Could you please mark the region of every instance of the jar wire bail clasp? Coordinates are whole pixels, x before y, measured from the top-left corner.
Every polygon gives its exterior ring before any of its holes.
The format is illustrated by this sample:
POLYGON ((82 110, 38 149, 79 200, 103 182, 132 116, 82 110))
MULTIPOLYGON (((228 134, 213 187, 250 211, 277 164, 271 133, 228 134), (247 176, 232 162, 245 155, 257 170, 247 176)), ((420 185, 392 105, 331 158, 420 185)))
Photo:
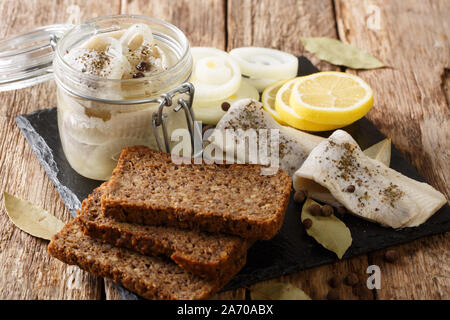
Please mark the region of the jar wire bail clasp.
POLYGON ((194 145, 195 137, 201 136, 201 130, 196 122, 195 115, 192 108, 194 95, 195 90, 193 84, 189 82, 186 82, 162 95, 157 102, 159 103, 158 110, 153 113, 152 118, 152 125, 156 142, 160 151, 170 153, 170 140, 168 135, 167 124, 166 125, 167 114, 163 113, 164 107, 169 107, 173 106, 173 97, 180 94, 188 96, 188 99, 178 98, 177 105, 174 109, 175 112, 179 112, 180 110, 184 110, 191 141, 192 150, 194 150, 194 145), (162 130, 162 139, 158 130, 159 126, 162 130))

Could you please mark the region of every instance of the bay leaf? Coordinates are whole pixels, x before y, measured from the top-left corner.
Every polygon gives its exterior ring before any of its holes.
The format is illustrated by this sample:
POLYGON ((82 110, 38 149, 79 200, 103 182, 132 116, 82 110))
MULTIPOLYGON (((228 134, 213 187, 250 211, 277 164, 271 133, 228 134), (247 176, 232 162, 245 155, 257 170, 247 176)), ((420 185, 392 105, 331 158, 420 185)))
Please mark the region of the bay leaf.
POLYGON ((253 286, 250 292, 251 299, 254 300, 312 300, 309 296, 299 288, 290 284, 286 283, 274 282, 271 281, 259 283, 253 286))
POLYGON ((350 44, 348 44, 336 39, 325 37, 301 37, 301 40, 306 50, 314 54, 319 58, 335 65, 344 66, 355 69, 372 69, 386 67, 386 65, 369 53, 350 44))
POLYGON ((312 237, 325 248, 333 252, 341 259, 352 243, 352 239, 350 231, 344 223, 333 215, 327 217, 323 216, 315 216, 307 209, 313 204, 319 204, 309 198, 304 203, 301 214, 301 219, 302 223, 306 219, 310 219, 312 222, 311 228, 306 229, 307 234, 312 237))
POLYGON ((33 236, 48 240, 50 240, 64 226, 64 222, 63 222, 43 209, 36 206, 29 202, 16 197, 6 192, 3 192, 4 200, 4 204, 7 214, 12 222, 21 230, 33 236))
POLYGON ((369 157, 377 160, 389 167, 390 166, 391 156, 391 138, 387 138, 379 142, 364 150, 363 152, 369 157))

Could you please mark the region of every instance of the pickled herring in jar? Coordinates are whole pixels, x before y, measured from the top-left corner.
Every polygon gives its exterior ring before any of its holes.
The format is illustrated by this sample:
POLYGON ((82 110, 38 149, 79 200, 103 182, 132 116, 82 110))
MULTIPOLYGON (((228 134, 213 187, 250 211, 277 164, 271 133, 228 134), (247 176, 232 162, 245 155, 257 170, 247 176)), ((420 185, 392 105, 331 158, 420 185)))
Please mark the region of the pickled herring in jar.
MULTIPOLYGON (((74 170, 86 177, 98 180, 107 180, 115 166, 123 146, 146 145, 153 149, 158 149, 152 126, 152 115, 158 108, 158 104, 149 100, 156 98, 184 82, 189 78, 192 67, 192 58, 189 51, 189 45, 183 33, 173 26, 156 19, 132 16, 116 16, 96 19, 69 32, 58 42, 54 67, 57 84, 57 105, 59 133, 66 158, 74 170)), ((187 127, 186 118, 183 112, 176 112, 171 108, 165 108, 166 122, 169 135, 175 129, 187 127)))

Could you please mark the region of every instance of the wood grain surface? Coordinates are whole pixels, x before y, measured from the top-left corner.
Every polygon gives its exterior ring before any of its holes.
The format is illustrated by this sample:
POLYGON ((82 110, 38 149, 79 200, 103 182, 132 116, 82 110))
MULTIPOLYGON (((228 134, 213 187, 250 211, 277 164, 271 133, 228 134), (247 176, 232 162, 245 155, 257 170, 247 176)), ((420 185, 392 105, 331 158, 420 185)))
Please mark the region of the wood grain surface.
MULTIPOLYGON (((393 143, 427 180, 432 185, 445 194, 448 200, 450 196, 450 110, 448 98, 449 92, 448 81, 450 62, 450 20, 450 1, 359 1, 336 1, 339 38, 353 44, 374 54, 391 67, 386 69, 356 72, 370 84, 374 91, 375 107, 369 112, 368 116, 386 136, 392 137, 393 143), (379 11, 379 26, 371 17, 379 11)), ((412 242, 397 248, 401 257, 397 264, 391 265, 384 262, 382 253, 369 254, 369 261, 380 266, 384 277, 382 289, 376 293, 380 299, 448 299, 450 295, 450 273, 449 260, 450 233, 412 242)))
MULTIPOLYGON (((210 46, 228 50, 241 46, 265 46, 288 51, 296 55, 307 55, 320 70, 344 70, 319 60, 303 50, 299 36, 325 36, 337 38, 367 50, 388 64, 391 68, 367 71, 348 71, 363 77, 375 91, 375 105, 368 116, 385 135, 392 137, 394 143, 429 182, 450 197, 450 161, 450 70, 450 2, 445 0, 427 1, 333 0, 286 0, 280 1, 260 0, 155 0, 75 1, 1 0, 0 5, 0 38, 27 31, 37 26, 65 22, 76 17, 79 9, 81 20, 110 14, 131 13, 157 17, 175 24, 186 33, 192 46, 210 46)), ((342 284, 337 290, 340 299, 449 299, 450 285, 450 235, 447 233, 395 247, 401 258, 395 263, 385 263, 383 251, 300 272, 270 281, 289 282, 301 288, 314 299, 325 299, 331 288, 327 282, 333 277, 343 279, 350 273, 356 273, 360 284, 353 287, 342 284), (372 264, 380 266, 382 273, 382 289, 370 292, 365 286, 367 267, 372 264)), ((48 242, 34 238, 19 230, 9 222, 2 204, 0 221, 0 299, 120 299, 110 281, 93 277, 73 266, 67 266, 48 255, 46 249, 48 242)), ((50 181, 14 122, 15 115, 55 106, 54 81, 33 87, 0 94, 0 177, 1 189, 32 202, 65 221, 71 218, 50 181)), ((216 294, 215 299, 245 299, 247 288, 216 294)))
MULTIPOLYGON (((76 267, 66 265, 48 255, 47 250, 48 242, 33 237, 19 230, 9 220, 1 204, 0 227, 0 299, 100 299, 102 291, 102 279, 90 275, 76 267)), ((0 94, 0 177, 1 189, 27 200, 45 209, 65 222, 72 218, 36 157, 15 123, 14 119, 17 115, 55 106, 55 85, 53 81, 33 87, 0 94)), ((119 0, 108 4, 96 1, 28 1, 4 0, 0 3, 0 38, 26 32, 36 27, 49 24, 64 23, 69 19, 72 11, 67 9, 72 5, 77 5, 81 10, 84 19, 106 14, 118 13, 119 7, 119 0)))

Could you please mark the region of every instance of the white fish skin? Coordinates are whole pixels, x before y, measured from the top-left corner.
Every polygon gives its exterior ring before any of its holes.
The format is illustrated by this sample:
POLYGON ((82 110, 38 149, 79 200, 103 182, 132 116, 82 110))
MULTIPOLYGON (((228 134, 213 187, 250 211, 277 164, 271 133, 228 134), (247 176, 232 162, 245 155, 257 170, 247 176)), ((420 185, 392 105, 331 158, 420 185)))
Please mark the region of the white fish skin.
POLYGON ((353 138, 346 131, 336 130, 327 140, 320 143, 310 154, 301 167, 295 174, 296 176, 313 180, 329 190, 335 199, 347 208, 352 213, 365 219, 395 228, 412 227, 417 226, 423 223, 446 203, 446 199, 444 195, 429 185, 413 180, 388 167, 379 161, 371 159, 363 153, 353 138), (345 190, 350 185, 354 185, 356 190, 352 193, 345 190))
MULTIPOLYGON (((263 109, 261 103, 253 99, 242 99, 233 103, 225 115, 221 118, 214 131, 208 140, 219 149, 225 151, 229 149, 231 154, 234 154, 234 157, 241 162, 246 162, 245 152, 239 152, 232 147, 231 149, 225 144, 224 139, 217 139, 218 130, 224 133, 226 129, 234 129, 233 139, 237 142, 243 139, 236 132, 237 129, 247 130, 248 129, 278 129, 280 145, 279 150, 279 166, 287 172, 291 177, 301 165, 313 148, 317 146, 320 142, 326 140, 324 138, 310 134, 288 127, 280 125, 272 116, 263 109)), ((258 163, 263 163, 259 160, 258 163)))

